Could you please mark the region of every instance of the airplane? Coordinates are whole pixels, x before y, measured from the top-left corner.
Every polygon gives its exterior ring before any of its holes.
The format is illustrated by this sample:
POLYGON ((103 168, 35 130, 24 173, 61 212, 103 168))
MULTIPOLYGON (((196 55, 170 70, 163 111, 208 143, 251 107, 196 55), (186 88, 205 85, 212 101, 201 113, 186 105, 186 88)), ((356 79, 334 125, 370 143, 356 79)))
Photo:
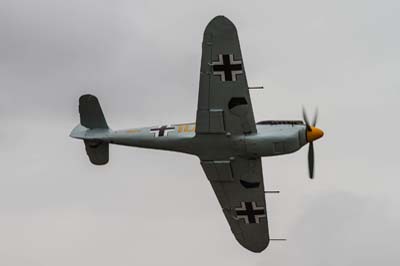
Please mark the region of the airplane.
POLYGON ((201 63, 197 112, 195 123, 169 124, 123 130, 110 130, 97 98, 92 95, 82 95, 79 100, 80 124, 73 129, 70 136, 84 141, 87 154, 91 162, 96 165, 105 165, 109 160, 109 144, 113 144, 180 152, 197 156, 204 171, 213 189, 232 232, 239 243, 245 248, 253 252, 260 252, 266 249, 270 241, 267 216, 261 157, 282 155, 295 152, 307 144, 309 145, 308 160, 310 178, 314 177, 314 151, 313 142, 322 137, 324 132, 316 127, 317 112, 311 124, 303 107, 303 121, 299 120, 271 120, 255 122, 248 85, 236 28, 230 20, 223 16, 217 16, 209 22, 204 32, 201 63))

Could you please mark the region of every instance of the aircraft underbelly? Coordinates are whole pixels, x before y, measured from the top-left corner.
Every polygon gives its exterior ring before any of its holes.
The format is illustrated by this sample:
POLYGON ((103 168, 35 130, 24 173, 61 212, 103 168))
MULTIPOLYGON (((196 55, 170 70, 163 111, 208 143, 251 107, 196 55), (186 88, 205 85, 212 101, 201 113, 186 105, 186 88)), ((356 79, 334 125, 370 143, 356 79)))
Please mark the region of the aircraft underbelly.
POLYGON ((231 159, 237 156, 243 156, 246 152, 246 148, 245 141, 243 136, 236 136, 234 137, 223 134, 216 134, 218 135, 210 134, 205 135, 200 135, 193 138, 193 153, 199 157, 203 160, 222 160, 231 159))

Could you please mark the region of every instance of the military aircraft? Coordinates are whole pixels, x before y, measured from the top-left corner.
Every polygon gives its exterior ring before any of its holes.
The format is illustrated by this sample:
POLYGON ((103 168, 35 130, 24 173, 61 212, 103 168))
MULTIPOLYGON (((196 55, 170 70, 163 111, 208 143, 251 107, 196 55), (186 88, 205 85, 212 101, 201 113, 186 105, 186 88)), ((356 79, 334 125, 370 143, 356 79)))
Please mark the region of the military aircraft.
POLYGON ((111 130, 106 121, 97 98, 91 95, 82 95, 79 100, 80 124, 74 128, 69 136, 83 140, 90 160, 94 165, 103 165, 109 161, 109 144, 114 144, 187 153, 197 156, 222 208, 224 214, 237 241, 248 250, 255 252, 261 252, 267 247, 270 241, 267 218, 261 157, 281 155, 295 152, 308 143, 309 147, 308 157, 310 178, 313 178, 314 160, 313 142, 323 136, 323 131, 315 127, 317 117, 310 123, 303 108, 304 121, 263 121, 256 123, 254 117, 237 31, 233 23, 224 16, 216 16, 206 27, 203 40, 197 113, 196 123, 170 124, 124 130, 111 130))

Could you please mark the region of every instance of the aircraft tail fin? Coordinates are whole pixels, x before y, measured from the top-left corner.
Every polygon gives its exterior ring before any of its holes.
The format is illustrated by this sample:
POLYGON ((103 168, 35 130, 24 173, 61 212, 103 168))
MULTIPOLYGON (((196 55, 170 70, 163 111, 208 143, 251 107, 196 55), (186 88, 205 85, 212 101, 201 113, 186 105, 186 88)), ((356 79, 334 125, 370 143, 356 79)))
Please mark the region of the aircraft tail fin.
POLYGON ((87 154, 91 162, 96 165, 105 165, 109 160, 109 136, 111 132, 108 126, 98 100, 94 95, 82 95, 79 100, 80 124, 73 129, 70 135, 71 137, 84 140, 84 142, 87 154))
POLYGON ((98 100, 95 96, 87 94, 88 95, 82 95, 79 100, 79 109, 81 125, 86 126, 84 127, 92 129, 95 128, 108 128, 107 122, 106 121, 102 110, 98 100))

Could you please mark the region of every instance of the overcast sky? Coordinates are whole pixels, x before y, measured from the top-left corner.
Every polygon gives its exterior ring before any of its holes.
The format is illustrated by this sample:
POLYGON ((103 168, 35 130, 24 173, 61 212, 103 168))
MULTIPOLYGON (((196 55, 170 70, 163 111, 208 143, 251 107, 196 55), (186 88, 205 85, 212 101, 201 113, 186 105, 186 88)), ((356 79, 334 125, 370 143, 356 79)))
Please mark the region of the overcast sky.
POLYGON ((346 0, 330 1, 311 0, 255 1, 162 1, 42 0, 38 1, 0 0, 0 196, 0 265, 28 266, 223 265, 272 265, 276 266, 293 265, 315 266, 326 265, 399 265, 398 239, 400 235, 400 177, 398 153, 400 77, 399 1, 346 0), (319 127, 325 131, 325 137, 316 143, 316 178, 311 182, 307 176, 307 146, 295 154, 262 159, 266 189, 280 189, 282 194, 266 196, 271 238, 288 238, 287 242, 272 242, 267 250, 260 254, 251 253, 236 242, 197 158, 182 154, 114 146, 110 147, 110 163, 99 168, 90 164, 82 143, 68 137, 71 129, 79 122, 78 99, 82 93, 93 93, 99 97, 109 125, 115 129, 194 121, 197 101, 202 35, 209 20, 222 13, 237 25, 249 86, 263 85, 265 89, 251 92, 256 120, 273 119, 301 119, 301 105, 306 106, 310 114, 317 105, 320 110, 319 127))

